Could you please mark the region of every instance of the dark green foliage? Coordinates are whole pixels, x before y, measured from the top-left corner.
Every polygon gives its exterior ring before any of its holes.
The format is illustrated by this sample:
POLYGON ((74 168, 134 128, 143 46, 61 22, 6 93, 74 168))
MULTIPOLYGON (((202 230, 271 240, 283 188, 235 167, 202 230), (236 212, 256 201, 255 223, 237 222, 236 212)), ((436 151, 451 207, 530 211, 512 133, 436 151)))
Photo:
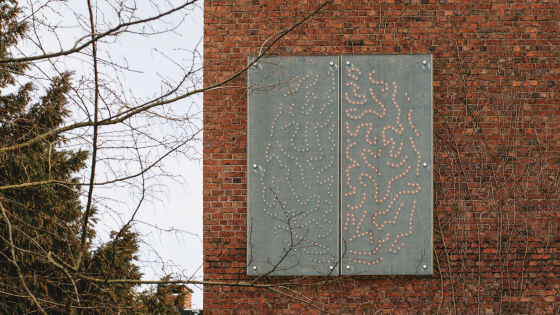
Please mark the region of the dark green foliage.
MULTIPOLYGON (((30 296, 30 291, 47 314, 167 314, 174 313, 172 302, 162 298, 171 287, 164 286, 154 294, 136 292, 137 284, 114 284, 91 281, 87 278, 140 280, 142 274, 136 265, 139 236, 129 228, 123 231, 117 241, 113 232, 113 240, 94 249, 90 244, 96 233, 91 228, 88 232, 85 255, 78 271, 73 268, 82 249, 80 237, 84 209, 80 197, 84 190, 76 176, 77 172, 85 168, 89 153, 85 151, 73 151, 62 149, 67 140, 61 136, 50 136, 25 149, 12 151, 0 155, 0 203, 2 207, 0 222, 0 314, 18 314, 39 313, 39 308, 30 296), (58 181, 24 187, 20 184, 53 181, 58 181)), ((0 90, 0 147, 6 147, 25 142, 59 127, 72 116, 67 107, 67 94, 71 87, 71 73, 64 73, 54 79, 42 97, 37 100, 33 98, 34 86, 30 83, 25 84, 13 93, 5 94, 0 90)), ((22 16, 15 0, 0 2, 0 58, 10 58, 9 48, 16 44, 28 30, 27 24, 18 22, 22 16)), ((0 66, 0 89, 13 88, 20 79, 25 81, 23 74, 30 67, 24 63, 11 63, 0 66)))
MULTIPOLYGON (((25 23, 19 23, 18 18, 22 11, 17 6, 17 2, 14 0, 4 0, 0 2, 0 58, 5 58, 9 57, 8 48, 16 44, 27 30, 29 26, 25 23)), ((11 63, 7 65, 3 64, 0 68, 0 88, 4 88, 15 83, 13 75, 15 73, 21 73, 28 69, 28 65, 25 63, 11 63)), ((0 118, 3 118, 4 113, 0 113, 0 118)))
MULTIPOLYGON (((186 292, 186 288, 173 284, 160 284, 153 290, 148 290, 140 294, 137 299, 138 306, 139 306, 137 315, 164 314, 179 314, 179 312, 173 310, 180 308, 184 302, 186 292)), ((160 280, 167 281, 172 280, 170 276, 166 276, 160 280)))

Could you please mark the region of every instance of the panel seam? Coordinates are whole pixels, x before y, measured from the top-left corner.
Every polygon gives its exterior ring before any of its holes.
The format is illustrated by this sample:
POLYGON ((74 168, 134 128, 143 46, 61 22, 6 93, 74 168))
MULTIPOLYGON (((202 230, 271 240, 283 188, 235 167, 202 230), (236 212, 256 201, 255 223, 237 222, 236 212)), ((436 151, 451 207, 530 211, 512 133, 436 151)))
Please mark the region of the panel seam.
POLYGON ((342 189, 341 172, 342 166, 341 164, 342 160, 342 124, 341 91, 342 85, 341 78, 342 56, 339 54, 338 59, 339 68, 338 66, 338 78, 339 82, 338 87, 338 137, 339 143, 338 152, 339 156, 338 175, 338 233, 338 275, 342 275, 342 259, 341 254, 342 232, 342 205, 341 201, 342 189))

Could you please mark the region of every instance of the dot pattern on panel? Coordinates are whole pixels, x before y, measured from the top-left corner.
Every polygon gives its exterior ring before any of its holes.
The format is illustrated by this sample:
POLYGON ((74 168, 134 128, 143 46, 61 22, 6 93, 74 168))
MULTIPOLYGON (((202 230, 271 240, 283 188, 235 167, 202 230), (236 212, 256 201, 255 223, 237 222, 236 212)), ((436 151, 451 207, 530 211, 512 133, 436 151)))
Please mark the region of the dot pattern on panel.
POLYGON ((399 254, 406 245, 405 239, 414 236, 414 215, 417 210, 417 197, 422 189, 419 182, 422 155, 414 140, 421 136, 414 124, 414 111, 410 105, 413 101, 407 91, 400 91, 397 83, 383 78, 375 70, 365 74, 357 66, 351 66, 344 73, 346 81, 343 85, 343 114, 342 183, 344 215, 342 219, 343 235, 347 236, 347 251, 346 258, 352 262, 371 266, 390 260, 392 255, 399 254), (369 93, 361 93, 365 89, 369 93))
POLYGON ((313 73, 309 71, 291 78, 282 91, 288 90, 277 99, 270 100, 277 103, 274 108, 274 117, 267 136, 269 140, 265 148, 266 163, 260 177, 262 195, 264 207, 262 211, 274 219, 273 233, 275 238, 289 247, 294 243, 298 244, 292 251, 304 253, 311 264, 336 262, 337 256, 336 242, 326 242, 325 239, 337 235, 336 222, 338 207, 337 177, 338 161, 338 130, 337 97, 338 83, 337 79, 338 73, 318 70, 313 73), (270 190, 277 194, 278 200, 270 190))

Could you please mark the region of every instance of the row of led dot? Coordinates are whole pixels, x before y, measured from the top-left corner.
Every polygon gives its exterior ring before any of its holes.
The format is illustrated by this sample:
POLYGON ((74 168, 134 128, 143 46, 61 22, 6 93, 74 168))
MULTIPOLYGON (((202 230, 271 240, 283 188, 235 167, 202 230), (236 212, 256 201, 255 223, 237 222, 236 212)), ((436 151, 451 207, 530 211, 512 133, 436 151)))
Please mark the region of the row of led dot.
MULTIPOLYGON (((413 227, 412 221, 416 206, 416 202, 414 200, 409 219, 409 229, 407 233, 402 233, 399 235, 397 235, 391 246, 388 250, 390 253, 397 254, 401 250, 405 243, 397 244, 403 237, 407 237, 412 235, 413 227)), ((348 253, 355 255, 366 255, 370 256, 376 254, 381 248, 383 243, 389 242, 390 237, 390 233, 387 233, 385 238, 379 239, 376 247, 370 251, 358 251, 350 249, 348 253)), ((360 234, 356 234, 349 238, 349 242, 351 242, 358 238, 368 235, 370 235, 370 243, 373 244, 374 242, 373 233, 369 232, 364 232, 360 234)), ((386 224, 396 224, 397 219, 400 212, 404 204, 401 205, 396 212, 394 220, 384 221, 383 227, 386 224)), ((368 262, 364 259, 354 259, 350 257, 350 260, 361 263, 365 263, 368 262)), ((387 214, 388 210, 375 214, 373 220, 376 225, 375 221, 375 217, 379 214, 387 214)), ((383 257, 380 257, 376 262, 383 260, 383 257)), ((357 230, 360 228, 358 226, 357 230)), ((363 221, 363 218, 360 220, 363 221)), ((361 221, 359 225, 361 225, 361 221)))
MULTIPOLYGON (((266 150, 267 162, 271 162, 275 158, 278 160, 281 167, 287 168, 287 183, 290 190, 291 190, 300 206, 308 205, 310 198, 302 202, 289 182, 290 178, 290 170, 282 160, 279 155, 275 154, 269 155, 271 147, 271 143, 269 143, 266 150)), ((304 134, 307 149, 299 149, 294 143, 295 138, 299 130, 299 124, 294 121, 289 122, 281 127, 281 131, 295 125, 296 129, 291 139, 292 147, 299 152, 303 152, 308 151, 308 138, 309 122, 306 122, 304 134)), ((315 224, 322 229, 321 223, 312 218, 305 222, 304 218, 318 210, 319 206, 307 211, 302 215, 294 217, 294 224, 297 224, 295 228, 303 228, 310 224, 315 224), (297 218, 301 218, 304 222, 298 224, 297 218)), ((315 93, 307 92, 305 104, 302 107, 302 115, 310 115, 312 111, 316 111, 315 104, 309 105, 309 98, 316 99, 319 97, 315 93)), ((298 159, 283 149, 278 140, 277 145, 281 150, 284 156, 296 161, 295 163, 301 171, 302 181, 307 190, 311 188, 305 182, 303 174, 304 165, 299 166, 298 159)), ((329 188, 333 184, 334 180, 333 176, 321 182, 319 179, 321 173, 332 167, 334 163, 334 158, 331 158, 329 165, 323 168, 318 172, 317 181, 320 185, 330 182, 329 188)), ((324 128, 328 126, 334 116, 333 111, 324 124, 317 123, 313 128, 317 137, 317 141, 320 141, 318 128, 324 128)), ((322 115, 325 108, 333 102, 329 95, 334 91, 336 82, 333 82, 333 89, 327 91, 326 94, 329 100, 320 107, 318 115, 322 115)), ((274 138, 276 123, 283 113, 282 104, 280 105, 279 112, 274 119, 271 130, 270 138, 274 138)), ((316 245, 321 249, 317 251, 310 251, 304 248, 305 252, 310 254, 321 255, 327 254, 329 250, 321 245, 316 245)), ((263 171, 261 178, 261 182, 263 185, 263 199, 266 199, 266 193, 265 172, 263 171)), ((331 224, 332 222, 326 219, 327 213, 332 213, 333 209, 332 203, 328 201, 330 208, 323 216, 324 223, 331 224)), ((336 145, 334 137, 332 137, 335 127, 333 126, 328 133, 328 138, 334 146, 336 145)), ((289 108, 288 113, 290 117, 295 117, 294 109, 297 103, 293 103, 289 108)), ((309 76, 305 76, 303 80, 300 80, 298 85, 292 94, 300 90, 302 83, 309 79, 309 76)), ((308 162, 323 160, 323 153, 320 152, 320 158, 310 158, 305 161, 308 162)), ((318 83, 318 74, 313 82, 306 87, 307 90, 318 83)), ((274 182, 275 178, 273 175, 271 183, 279 192, 280 188, 274 182)), ((325 234, 317 236, 326 237, 332 233, 332 230, 328 230, 325 234)), ((277 215, 270 212, 265 208, 264 211, 268 214, 277 217, 277 215)), ((287 210, 291 215, 295 215, 295 209, 287 210)), ((318 198, 318 206, 321 202, 319 196, 314 195, 310 197, 318 198)), ((275 200, 271 202, 267 201, 267 205, 272 206, 275 200)), ((303 239, 293 231, 294 237, 303 239)), ((311 259, 317 262, 325 262, 328 260, 317 260, 311 259)), ((285 230, 285 227, 279 226, 275 228, 279 228, 285 230)), ((334 74, 331 73, 332 79, 334 81, 334 74)), ((276 230, 276 237, 280 238, 276 230)), ((286 93, 285 97, 289 96, 286 93)), ((331 189, 327 188, 328 192, 331 189)), ((334 195, 330 194, 331 198, 334 195)))
MULTIPOLYGON (((409 122, 415 131, 417 134, 417 132, 412 124, 410 120, 410 112, 409 114, 409 122)), ((394 102, 394 98, 395 94, 393 94, 393 100, 394 102)), ((402 126, 399 127, 401 127, 400 129, 402 130, 402 126)), ((401 165, 403 163, 402 161, 401 165)), ((400 112, 400 109, 399 110, 400 112)), ((418 137, 418 134, 417 135, 418 137)), ((389 165, 389 162, 388 163, 389 165)))

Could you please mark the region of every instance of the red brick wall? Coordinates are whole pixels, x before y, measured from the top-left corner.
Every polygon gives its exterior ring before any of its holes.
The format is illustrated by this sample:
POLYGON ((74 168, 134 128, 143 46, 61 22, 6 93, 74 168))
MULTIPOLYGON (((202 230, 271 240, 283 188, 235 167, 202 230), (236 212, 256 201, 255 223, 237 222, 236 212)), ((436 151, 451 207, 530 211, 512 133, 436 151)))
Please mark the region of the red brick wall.
MULTIPOLYGON (((191 309, 192 305, 192 291, 188 288, 185 285, 184 287, 180 287, 181 294, 182 293, 184 293, 183 299, 183 303, 182 308, 185 309, 191 309)), ((173 294, 171 294, 167 296, 167 300, 171 302, 173 302, 177 299, 178 295, 175 295, 179 293, 180 292, 176 292, 173 294)))
POLYGON ((186 292, 184 306, 185 309, 191 309, 192 307, 192 293, 193 292, 190 291, 186 292))
MULTIPOLYGON (((300 292, 337 314, 449 314, 560 314, 560 221, 559 217, 560 125, 560 39, 559 35, 560 5, 558 0, 525 1, 517 0, 382 0, 378 2, 362 0, 338 0, 275 45, 273 53, 290 55, 405 53, 432 53, 434 57, 434 144, 435 162, 434 212, 435 274, 429 277, 355 277, 323 287, 298 288, 300 292)), ((213 90, 204 94, 204 116, 206 127, 204 134, 204 275, 206 280, 228 280, 245 279, 246 245, 246 111, 245 76, 241 76, 224 89, 213 90)), ((244 67, 247 56, 256 54, 266 39, 307 14, 323 1, 307 0, 205 0, 204 70, 206 87, 244 67)), ((320 312, 308 305, 270 291, 206 286, 204 296, 204 310, 211 314, 307 314, 320 312)))

